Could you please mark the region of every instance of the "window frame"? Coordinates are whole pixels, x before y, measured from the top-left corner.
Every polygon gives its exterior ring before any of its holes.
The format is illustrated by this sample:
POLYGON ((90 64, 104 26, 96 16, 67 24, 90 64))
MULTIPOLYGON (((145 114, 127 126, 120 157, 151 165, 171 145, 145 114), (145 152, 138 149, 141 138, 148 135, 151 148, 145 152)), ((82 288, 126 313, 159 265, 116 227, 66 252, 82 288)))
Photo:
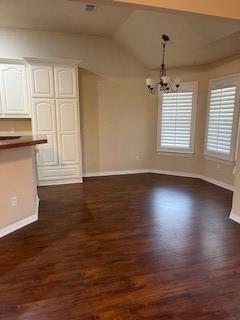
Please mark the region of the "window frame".
POLYGON ((162 100, 163 94, 159 94, 158 110, 157 137, 157 152, 166 153, 183 154, 194 154, 195 150, 196 125, 197 110, 198 94, 198 81, 194 81, 190 82, 182 82, 181 84, 178 92, 182 93, 180 92, 192 91, 193 94, 192 107, 191 132, 190 141, 190 149, 176 148, 170 147, 172 148, 163 147, 162 148, 161 143, 162 113, 162 100))
POLYGON ((204 150, 204 158, 210 158, 218 160, 223 160, 229 162, 235 162, 236 153, 237 141, 239 121, 239 104, 240 78, 240 74, 233 74, 235 75, 226 76, 209 80, 208 90, 207 107, 205 126, 204 150), (208 134, 208 127, 209 121, 210 107, 211 91, 217 89, 221 89, 232 86, 236 86, 236 92, 234 110, 232 130, 231 144, 231 148, 230 154, 227 155, 222 153, 213 151, 207 150, 208 134))

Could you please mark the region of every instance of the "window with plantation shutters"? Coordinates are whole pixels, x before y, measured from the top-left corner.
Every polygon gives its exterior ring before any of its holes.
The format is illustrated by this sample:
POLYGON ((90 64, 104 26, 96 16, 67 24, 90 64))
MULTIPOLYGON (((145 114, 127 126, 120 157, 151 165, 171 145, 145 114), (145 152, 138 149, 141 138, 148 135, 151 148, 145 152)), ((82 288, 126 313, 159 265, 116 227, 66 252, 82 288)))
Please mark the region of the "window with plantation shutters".
POLYGON ((207 130, 205 146, 205 153, 210 156, 227 160, 234 160, 236 144, 237 126, 238 115, 237 100, 238 79, 235 77, 228 77, 223 79, 213 80, 210 82, 209 95, 207 130))
POLYGON ((159 119, 158 142, 158 151, 175 152, 184 152, 189 153, 193 152, 194 146, 194 134, 195 128, 194 128, 196 108, 197 90, 197 83, 195 82, 193 83, 182 83, 179 91, 175 93, 163 93, 160 99, 159 112, 159 119))

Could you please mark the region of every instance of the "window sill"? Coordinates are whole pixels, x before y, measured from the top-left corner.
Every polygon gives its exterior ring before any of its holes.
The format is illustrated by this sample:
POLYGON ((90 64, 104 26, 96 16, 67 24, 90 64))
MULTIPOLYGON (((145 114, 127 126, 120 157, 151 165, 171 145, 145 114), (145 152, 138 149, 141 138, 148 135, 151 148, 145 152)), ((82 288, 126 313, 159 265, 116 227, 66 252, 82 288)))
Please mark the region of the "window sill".
POLYGON ((157 153, 158 155, 169 156, 175 156, 188 157, 192 157, 194 156, 194 152, 186 151, 173 151, 169 150, 157 149, 157 153))
POLYGON ((208 160, 214 162, 220 163, 225 165, 234 166, 235 166, 236 162, 235 164, 235 161, 224 159, 208 155, 205 154, 204 157, 205 160, 208 160))

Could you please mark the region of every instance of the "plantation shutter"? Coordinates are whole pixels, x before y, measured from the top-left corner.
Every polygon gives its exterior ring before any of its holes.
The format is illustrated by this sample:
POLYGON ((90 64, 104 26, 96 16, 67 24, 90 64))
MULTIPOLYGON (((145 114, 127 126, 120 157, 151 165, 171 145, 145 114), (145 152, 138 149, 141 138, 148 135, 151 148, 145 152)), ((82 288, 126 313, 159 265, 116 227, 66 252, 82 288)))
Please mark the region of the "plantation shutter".
POLYGON ((230 155, 231 151, 233 135, 233 127, 235 106, 236 94, 236 86, 223 87, 225 88, 212 89, 210 93, 209 110, 208 121, 207 142, 206 147, 207 151, 218 153, 225 155, 230 155))
POLYGON ((161 121, 160 144, 160 149, 169 149, 173 151, 190 151, 191 147, 192 119, 193 121, 193 91, 189 90, 184 92, 170 93, 163 94, 162 99, 161 121))

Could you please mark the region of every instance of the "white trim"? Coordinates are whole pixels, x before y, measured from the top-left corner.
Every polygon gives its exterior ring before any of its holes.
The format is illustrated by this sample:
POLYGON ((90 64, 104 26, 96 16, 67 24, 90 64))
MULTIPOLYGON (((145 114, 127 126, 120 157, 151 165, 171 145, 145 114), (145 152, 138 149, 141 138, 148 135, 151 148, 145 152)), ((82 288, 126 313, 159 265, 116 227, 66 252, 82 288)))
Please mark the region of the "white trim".
POLYGON ((65 64, 77 66, 81 66, 80 65, 82 61, 82 60, 69 59, 65 58, 56 58, 42 57, 44 58, 38 57, 24 57, 23 60, 27 63, 42 63, 59 64, 65 64))
POLYGON ((3 64, 22 64, 24 65, 25 63, 23 58, 7 58, 1 57, 0 59, 0 63, 3 64))
POLYGON ((166 149, 157 149, 157 155, 162 155, 160 156, 164 155, 169 156, 169 155, 174 156, 191 157, 195 154, 194 152, 186 151, 177 151, 179 152, 172 150, 167 151, 166 149))
POLYGON ((85 173, 84 172, 83 177, 96 177, 107 176, 124 175, 135 174, 150 173, 153 171, 149 169, 137 169, 135 170, 131 170, 113 171, 109 171, 95 172, 91 172, 85 173))
POLYGON ((231 191, 233 191, 233 186, 225 183, 221 181, 217 180, 214 179, 209 177, 200 175, 199 177, 200 179, 210 183, 218 186, 228 190, 231 191))
POLYGON ((192 92, 193 96, 192 101, 192 109, 191 130, 190 145, 189 149, 171 148, 162 147, 161 144, 161 130, 162 108, 162 95, 163 94, 159 95, 158 104, 157 128, 157 152, 176 153, 194 154, 195 150, 196 125, 197 112, 198 94, 198 81, 194 81, 190 82, 182 82, 180 86, 179 92, 193 91, 192 92))
POLYGON ((219 163, 220 164, 222 164, 230 166, 235 166, 236 162, 235 164, 235 161, 225 160, 218 158, 213 157, 208 155, 205 155, 204 158, 206 160, 219 163))
POLYGON ((194 178, 199 178, 199 175, 195 173, 190 173, 177 171, 161 170, 155 169, 150 170, 151 173, 158 174, 167 175, 183 177, 194 178))
POLYGON ((1 238, 9 234, 26 226, 38 220, 38 219, 39 199, 37 195, 36 201, 36 205, 34 214, 30 216, 12 224, 0 229, 0 238, 1 238))
POLYGON ((131 170, 115 171, 95 172, 84 173, 82 177, 95 177, 108 176, 121 175, 136 174, 149 173, 167 175, 192 178, 200 179, 207 182, 218 186, 228 190, 233 191, 233 186, 225 183, 223 182, 209 177, 195 173, 184 172, 178 171, 163 170, 153 169, 141 169, 137 170, 131 170))
POLYGON ((204 147, 204 151, 203 153, 205 157, 213 158, 218 159, 225 161, 233 162, 235 160, 236 156, 237 140, 237 136, 239 128, 239 113, 240 95, 239 91, 240 87, 240 73, 237 74, 229 75, 222 77, 211 79, 209 81, 208 90, 207 105, 207 109, 205 121, 205 126, 204 147), (233 120, 232 127, 231 147, 230 154, 226 155, 221 153, 207 150, 208 132, 209 117, 210 107, 211 91, 215 89, 221 89, 227 86, 231 86, 236 85, 236 91, 234 111, 234 116, 233 120))
POLYGON ((234 221, 238 223, 240 223, 240 214, 233 213, 232 210, 229 217, 229 218, 234 221))
POLYGON ((59 185, 72 184, 83 183, 83 179, 79 178, 77 179, 72 179, 60 180, 56 180, 38 181, 38 186, 44 186, 59 185))

